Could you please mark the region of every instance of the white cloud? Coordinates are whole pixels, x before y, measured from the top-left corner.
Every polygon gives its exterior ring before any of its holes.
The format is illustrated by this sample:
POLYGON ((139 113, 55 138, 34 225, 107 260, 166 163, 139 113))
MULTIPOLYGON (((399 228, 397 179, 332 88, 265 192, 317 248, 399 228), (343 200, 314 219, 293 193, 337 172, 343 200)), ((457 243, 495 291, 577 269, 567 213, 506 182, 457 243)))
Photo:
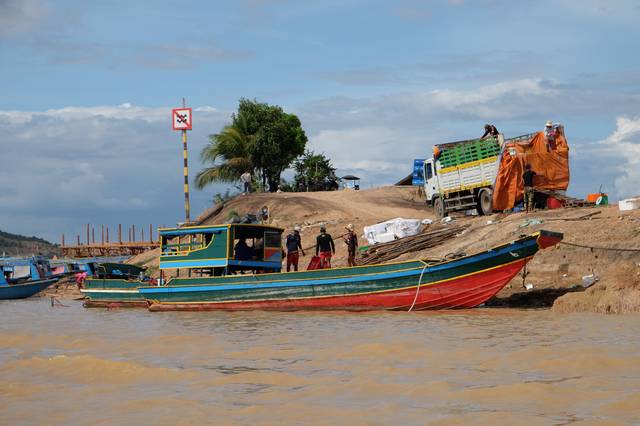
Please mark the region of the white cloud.
MULTIPOLYGON (((105 224, 130 223, 139 225, 151 223, 173 224, 182 219, 182 146, 178 132, 171 131, 171 107, 144 107, 124 103, 117 106, 67 107, 42 111, 0 111, 0 152, 6 153, 0 173, 0 229, 44 236, 56 240, 60 233, 75 234, 82 223, 105 224)), ((206 143, 208 134, 218 131, 229 118, 230 113, 220 112, 213 107, 194 107, 194 131, 189 133, 191 177, 201 168, 198 153, 206 143)), ((209 205, 212 195, 216 190, 212 188, 203 192, 192 189, 192 211, 196 214, 209 205)))
MULTIPOLYGON (((11 124, 18 125, 23 125, 34 120, 34 117, 40 117, 53 118, 67 122, 70 121, 76 121, 99 117, 110 119, 135 120, 141 120, 149 122, 170 121, 171 107, 157 107, 151 108, 131 105, 133 104, 126 102, 116 106, 71 107, 65 107, 57 109, 51 109, 43 111, 9 111, 11 110, 0 111, 0 118, 8 119, 11 124)), ((203 112, 212 112, 212 110, 203 110, 203 112)))
POLYGON ((640 117, 631 118, 627 117, 619 117, 617 120, 617 126, 615 131, 608 137, 599 143, 603 151, 608 151, 610 155, 614 155, 615 159, 611 163, 615 169, 619 170, 622 174, 615 179, 615 188, 619 197, 623 198, 635 196, 640 196, 640 117))

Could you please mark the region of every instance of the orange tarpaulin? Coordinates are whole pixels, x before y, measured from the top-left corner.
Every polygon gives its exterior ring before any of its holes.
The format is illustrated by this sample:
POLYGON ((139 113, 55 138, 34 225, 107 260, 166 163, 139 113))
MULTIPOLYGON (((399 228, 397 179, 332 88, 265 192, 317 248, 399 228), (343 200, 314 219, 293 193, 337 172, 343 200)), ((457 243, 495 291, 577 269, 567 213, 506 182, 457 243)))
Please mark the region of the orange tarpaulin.
POLYGON ((513 208, 524 196, 524 183, 522 178, 526 164, 530 164, 532 169, 536 174, 534 178, 534 187, 538 189, 557 190, 567 190, 569 183, 569 170, 568 145, 561 127, 555 138, 555 145, 547 142, 544 132, 535 133, 531 138, 523 139, 506 140, 503 150, 493 192, 493 202, 492 206, 494 210, 505 210, 513 208))

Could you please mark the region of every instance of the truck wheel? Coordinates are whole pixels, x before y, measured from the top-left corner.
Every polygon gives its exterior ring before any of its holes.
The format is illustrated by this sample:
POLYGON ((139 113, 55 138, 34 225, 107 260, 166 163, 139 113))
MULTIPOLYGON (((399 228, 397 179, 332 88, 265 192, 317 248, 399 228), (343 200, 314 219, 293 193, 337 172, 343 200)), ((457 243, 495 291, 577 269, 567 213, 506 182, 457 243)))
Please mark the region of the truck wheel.
POLYGON ((434 211, 437 217, 439 218, 443 218, 447 215, 446 214, 443 201, 442 198, 437 198, 434 202, 434 211))
POLYGON ((492 213, 492 197, 490 191, 484 190, 480 192, 478 198, 477 207, 477 211, 479 215, 488 215, 492 213))

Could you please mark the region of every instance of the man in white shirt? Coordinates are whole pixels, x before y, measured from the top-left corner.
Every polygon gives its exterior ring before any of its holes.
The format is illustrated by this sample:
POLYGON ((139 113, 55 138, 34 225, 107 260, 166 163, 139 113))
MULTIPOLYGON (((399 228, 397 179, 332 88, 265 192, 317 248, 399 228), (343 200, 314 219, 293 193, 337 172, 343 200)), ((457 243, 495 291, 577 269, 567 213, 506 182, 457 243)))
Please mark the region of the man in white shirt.
POLYGON ((242 174, 240 178, 243 184, 244 190, 243 189, 243 194, 247 195, 250 191, 251 178, 251 174, 250 171, 246 171, 246 172, 242 174))

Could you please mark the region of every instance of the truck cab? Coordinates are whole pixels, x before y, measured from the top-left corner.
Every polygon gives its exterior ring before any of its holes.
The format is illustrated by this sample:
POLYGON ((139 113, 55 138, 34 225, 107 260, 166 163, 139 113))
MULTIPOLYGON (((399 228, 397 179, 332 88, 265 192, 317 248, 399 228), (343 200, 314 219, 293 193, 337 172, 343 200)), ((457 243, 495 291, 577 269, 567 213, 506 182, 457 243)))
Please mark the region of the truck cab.
POLYGON ((440 189, 437 177, 436 175, 435 162, 433 158, 424 160, 424 184, 425 194, 428 202, 432 202, 434 198, 440 194, 440 189))
POLYGON ((497 138, 477 139, 440 144, 434 147, 434 156, 424 161, 424 187, 427 204, 433 208, 437 216, 441 218, 446 216, 453 211, 463 211, 475 208, 480 215, 490 214, 492 210, 492 189, 498 169, 498 161, 504 141, 504 137, 500 134, 497 138))

